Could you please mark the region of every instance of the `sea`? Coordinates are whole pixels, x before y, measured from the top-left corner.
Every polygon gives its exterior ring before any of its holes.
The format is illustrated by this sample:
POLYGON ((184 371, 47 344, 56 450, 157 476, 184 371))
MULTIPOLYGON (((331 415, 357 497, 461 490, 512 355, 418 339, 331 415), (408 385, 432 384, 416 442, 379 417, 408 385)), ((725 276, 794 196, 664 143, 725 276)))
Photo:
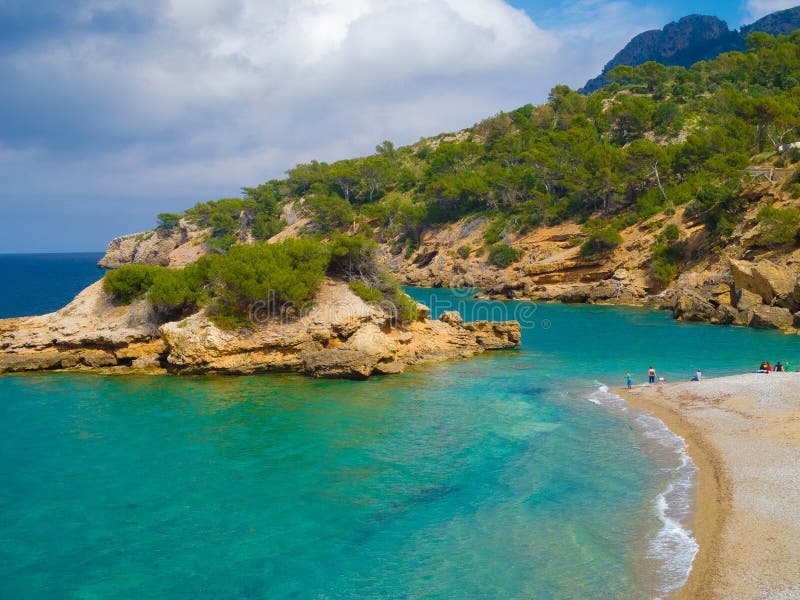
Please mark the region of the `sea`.
MULTIPOLYGON (((404 374, 361 381, 324 381, 293 375, 187 377, 58 373, 0 376, 0 598, 326 599, 663 599, 685 581, 698 548, 693 533, 696 470, 681 439, 652 416, 630 409, 613 391, 632 372, 634 385, 645 385, 650 364, 668 381, 688 380, 698 367, 709 377, 752 371, 763 360, 800 362, 799 338, 771 331, 674 322, 669 313, 638 308, 476 301, 474 290, 408 289, 413 297, 429 305, 435 315, 456 308, 469 320, 517 318, 523 325, 522 348, 413 368, 404 374)), ((53 311, 103 274, 94 266, 101 254, 0 255, 0 317, 53 311)))

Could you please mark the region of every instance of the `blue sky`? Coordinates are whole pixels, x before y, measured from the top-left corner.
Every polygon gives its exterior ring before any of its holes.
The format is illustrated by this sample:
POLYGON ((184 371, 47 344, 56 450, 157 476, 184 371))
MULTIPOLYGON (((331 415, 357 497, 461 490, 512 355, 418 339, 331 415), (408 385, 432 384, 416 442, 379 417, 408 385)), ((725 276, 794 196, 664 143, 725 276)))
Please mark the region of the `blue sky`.
POLYGON ((328 161, 368 153, 384 138, 403 145, 424 136, 469 126, 487 116, 531 102, 540 103, 558 82, 580 87, 634 35, 692 13, 716 14, 734 27, 797 2, 780 0, 700 1, 565 0, 558 2, 485 0, 0 0, 0 206, 0 252, 101 250, 112 237, 153 227, 157 212, 181 210, 199 201, 238 195, 239 188, 281 176, 296 163, 316 159, 328 161))

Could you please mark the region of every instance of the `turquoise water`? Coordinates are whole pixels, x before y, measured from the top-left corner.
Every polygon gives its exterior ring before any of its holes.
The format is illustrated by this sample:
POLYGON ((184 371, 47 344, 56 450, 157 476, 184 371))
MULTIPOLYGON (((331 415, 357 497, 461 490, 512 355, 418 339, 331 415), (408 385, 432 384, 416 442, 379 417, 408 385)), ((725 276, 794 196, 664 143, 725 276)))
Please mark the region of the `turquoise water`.
POLYGON ((0 598, 33 598, 651 598, 676 585, 687 549, 678 534, 691 524, 681 449, 664 431, 597 390, 600 383, 621 384, 628 368, 642 381, 651 362, 667 379, 686 379, 698 365, 709 375, 751 370, 762 359, 800 360, 797 338, 743 329, 675 323, 664 313, 619 308, 474 302, 457 291, 411 290, 438 311, 455 304, 468 318, 514 316, 524 321, 523 348, 418 368, 402 375, 357 382, 317 381, 295 376, 187 378, 61 374, 0 377, 0 598), (666 497, 672 505, 667 519, 656 503, 666 497))

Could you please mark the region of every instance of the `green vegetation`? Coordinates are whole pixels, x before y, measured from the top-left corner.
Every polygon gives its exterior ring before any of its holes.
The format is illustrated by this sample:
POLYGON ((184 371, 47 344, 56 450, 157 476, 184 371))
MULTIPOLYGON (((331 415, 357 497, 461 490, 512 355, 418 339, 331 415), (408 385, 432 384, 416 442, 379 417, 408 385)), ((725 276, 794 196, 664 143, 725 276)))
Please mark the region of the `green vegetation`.
POLYGON ((521 256, 521 252, 506 244, 495 244, 490 247, 489 254, 489 262, 494 266, 500 268, 506 268, 518 260, 521 256))
POLYGON ((131 264, 118 269, 109 271, 105 274, 103 286, 105 291, 111 295, 114 300, 120 304, 127 305, 142 297, 152 286, 156 274, 164 268, 135 264, 131 264))
POLYGON ((348 279, 352 290, 368 302, 380 302, 385 309, 402 322, 416 318, 416 306, 391 276, 380 267, 377 261, 377 244, 360 236, 352 237, 336 235, 331 242, 324 243, 311 238, 291 239, 275 244, 260 243, 234 246, 224 255, 209 255, 181 269, 132 264, 107 272, 104 278, 104 288, 116 302, 126 305, 145 296, 162 321, 174 320, 188 315, 205 306, 210 317, 218 326, 227 329, 253 325, 254 316, 299 315, 307 311, 319 286, 327 274, 348 279))
POLYGON ((585 222, 582 229, 587 236, 580 249, 581 256, 589 256, 609 251, 619 245, 622 241, 618 226, 614 223, 605 221, 601 219, 590 219, 585 222))
POLYGON ((782 209, 768 206, 758 211, 757 220, 761 226, 761 232, 758 239, 762 245, 776 247, 800 242, 800 211, 792 208, 782 209))
POLYGON ((467 259, 471 253, 473 249, 469 246, 467 245, 463 245, 458 248, 457 253, 459 257, 463 259, 467 259))
MULTIPOLYGON (((637 67, 617 67, 608 74, 609 86, 585 96, 562 85, 553 88, 545 105, 529 105, 487 119, 460 133, 435 136, 401 148, 385 140, 372 155, 328 163, 313 161, 289 169, 286 178, 243 190, 242 198, 223 199, 196 205, 181 215, 159 214, 160 227, 171 228, 183 217, 209 229, 207 245, 223 255, 247 229, 259 240, 267 239, 281 228, 281 210, 290 206, 310 222, 304 234, 334 240, 338 234, 353 235, 360 232, 409 257, 419 248, 425 230, 477 215, 489 223, 483 235, 491 264, 507 266, 517 259, 502 242, 507 235, 568 221, 583 223, 580 254, 588 256, 610 251, 621 242, 620 230, 660 215, 671 216, 683 205, 686 220, 704 224, 712 243, 730 237, 749 203, 743 169, 751 165, 796 165, 800 151, 778 152, 781 147, 800 138, 800 31, 775 38, 759 32, 748 37, 748 52, 727 52, 714 61, 701 61, 689 69, 646 63, 637 67)), ((653 275, 664 282, 674 279, 685 260, 685 251, 669 225, 653 252, 653 275)), ((761 217, 765 245, 788 245, 796 233, 794 213, 766 213, 761 217)), ((361 293, 374 297, 373 289, 392 295, 376 278, 349 269, 343 276, 362 282, 361 293)), ((790 193, 800 188, 797 174, 785 187, 790 193)), ((469 256, 468 249, 458 249, 459 256, 469 256)), ((334 255, 330 265, 341 264, 334 255)))
POLYGON ((680 241, 681 233, 677 225, 671 223, 666 226, 660 234, 656 236, 656 243, 652 249, 652 260, 651 265, 653 278, 663 283, 669 283, 677 277, 681 263, 686 259, 686 244, 680 241))

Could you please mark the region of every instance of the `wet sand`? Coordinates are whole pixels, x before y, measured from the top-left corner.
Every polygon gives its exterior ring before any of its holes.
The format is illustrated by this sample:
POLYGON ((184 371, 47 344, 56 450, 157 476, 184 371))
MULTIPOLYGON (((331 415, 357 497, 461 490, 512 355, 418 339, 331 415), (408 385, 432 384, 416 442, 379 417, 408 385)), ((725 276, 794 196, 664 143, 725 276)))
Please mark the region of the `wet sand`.
POLYGON ((656 415, 673 431, 686 440, 691 457, 699 470, 697 484, 698 508, 694 524, 694 532, 700 548, 687 584, 672 596, 677 599, 800 599, 800 373, 758 374, 754 373, 694 382, 635 387, 631 390, 615 390, 633 406, 656 415))

